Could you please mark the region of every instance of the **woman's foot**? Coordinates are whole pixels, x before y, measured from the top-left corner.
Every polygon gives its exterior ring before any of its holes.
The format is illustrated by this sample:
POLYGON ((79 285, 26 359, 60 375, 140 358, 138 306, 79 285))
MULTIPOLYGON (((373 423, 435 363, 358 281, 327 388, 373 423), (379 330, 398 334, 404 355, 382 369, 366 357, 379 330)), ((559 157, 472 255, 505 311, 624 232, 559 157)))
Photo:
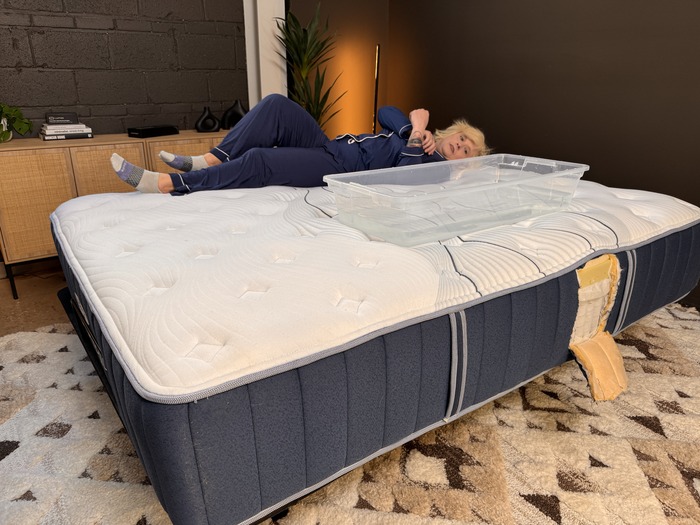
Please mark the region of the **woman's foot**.
POLYGON ((186 172, 203 169, 221 163, 221 161, 211 153, 207 153, 203 155, 193 156, 178 155, 164 151, 160 151, 159 156, 161 160, 169 166, 180 171, 186 172))
POLYGON ((168 174, 153 172, 132 164, 119 155, 114 153, 111 158, 111 163, 113 168, 119 177, 125 182, 141 192, 148 193, 164 193, 172 190, 167 190, 167 184, 173 185, 168 174))

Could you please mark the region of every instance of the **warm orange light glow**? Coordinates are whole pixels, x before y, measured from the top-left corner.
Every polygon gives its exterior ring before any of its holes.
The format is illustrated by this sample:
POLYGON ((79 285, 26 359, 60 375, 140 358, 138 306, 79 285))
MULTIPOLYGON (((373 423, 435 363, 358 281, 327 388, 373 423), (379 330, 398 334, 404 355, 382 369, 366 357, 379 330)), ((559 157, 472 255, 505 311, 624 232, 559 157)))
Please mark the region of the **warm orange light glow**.
MULTIPOLYGON (((333 108, 342 110, 325 125, 325 133, 332 138, 343 133, 368 133, 372 131, 375 76, 375 55, 377 43, 381 45, 382 54, 378 105, 381 106, 388 83, 386 76, 388 51, 387 41, 388 33, 388 11, 377 7, 377 0, 356 0, 352 3, 340 2, 323 2, 321 6, 321 19, 329 22, 329 32, 335 36, 335 48, 329 61, 325 64, 327 68, 326 79, 332 81, 337 75, 341 74, 333 90, 334 96, 347 92, 333 108)), ((303 24, 312 18, 319 0, 292 0, 289 6, 303 24)))
POLYGON ((340 112, 326 125, 326 134, 331 138, 343 133, 370 133, 372 129, 375 75, 375 55, 377 42, 368 37, 364 38, 360 35, 354 35, 343 38, 340 34, 336 41, 336 47, 333 59, 328 64, 327 78, 335 78, 336 74, 341 74, 334 89, 335 96, 341 93, 346 92, 334 109, 341 108, 340 112))

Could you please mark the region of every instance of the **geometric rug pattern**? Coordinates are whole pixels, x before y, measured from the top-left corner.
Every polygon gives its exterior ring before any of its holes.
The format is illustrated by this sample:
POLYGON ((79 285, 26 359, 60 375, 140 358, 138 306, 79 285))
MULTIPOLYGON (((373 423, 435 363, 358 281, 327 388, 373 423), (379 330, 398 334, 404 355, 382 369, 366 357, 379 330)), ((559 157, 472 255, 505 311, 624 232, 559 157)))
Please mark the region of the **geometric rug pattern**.
POLYGON ((0 525, 94 525, 165 525, 171 523, 158 501, 117 414, 78 338, 67 324, 47 328, 45 332, 22 332, 0 338, 0 525))
MULTIPOLYGON (((629 388, 613 401, 593 402, 583 372, 573 360, 469 414, 377 458, 325 486, 274 517, 263 521, 264 525, 459 525, 476 524, 513 525, 591 524, 680 525, 700 524, 700 315, 697 310, 675 304, 651 314, 616 337, 629 379, 629 388)), ((60 325, 0 337, 0 524, 115 525, 170 525, 119 419, 70 325, 60 325)))

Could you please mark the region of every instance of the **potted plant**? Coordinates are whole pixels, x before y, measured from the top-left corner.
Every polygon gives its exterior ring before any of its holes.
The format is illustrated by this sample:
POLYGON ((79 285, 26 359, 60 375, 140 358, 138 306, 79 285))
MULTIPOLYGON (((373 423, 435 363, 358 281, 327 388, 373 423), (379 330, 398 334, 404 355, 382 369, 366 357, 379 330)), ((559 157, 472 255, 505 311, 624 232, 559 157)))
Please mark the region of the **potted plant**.
POLYGON ((32 121, 24 117, 21 110, 17 107, 7 105, 3 103, 0 103, 0 143, 10 141, 13 135, 13 131, 21 135, 25 134, 31 130, 33 125, 32 121))
POLYGON ((288 96, 307 110, 322 128, 339 110, 329 114, 332 108, 345 93, 345 92, 331 101, 330 97, 331 91, 340 76, 339 74, 326 88, 326 68, 324 64, 332 58, 330 52, 335 48, 334 35, 327 35, 328 27, 328 21, 322 28, 319 21, 320 15, 320 4, 318 4, 314 16, 307 26, 303 27, 297 18, 293 13, 288 12, 286 20, 277 19, 277 26, 280 32, 276 37, 284 47, 286 54, 282 56, 286 61, 288 68, 288 96))

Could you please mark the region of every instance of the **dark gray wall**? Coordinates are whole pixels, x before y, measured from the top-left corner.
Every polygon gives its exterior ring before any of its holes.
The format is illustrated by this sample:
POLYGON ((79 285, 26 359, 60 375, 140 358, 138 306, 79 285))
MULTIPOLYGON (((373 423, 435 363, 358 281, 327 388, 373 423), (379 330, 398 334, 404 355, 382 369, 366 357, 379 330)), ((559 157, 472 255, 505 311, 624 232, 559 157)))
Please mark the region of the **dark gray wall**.
POLYGON ((206 105, 219 116, 237 99, 242 99, 247 107, 247 87, 242 0, 0 0, 0 101, 23 108, 24 115, 35 121, 35 135, 47 111, 74 111, 97 133, 124 133, 128 126, 171 124, 190 130, 206 105))
MULTIPOLYGON (((429 4, 422 0, 380 0, 365 11, 368 18, 388 17, 388 40, 382 51, 384 69, 380 104, 394 104, 406 111, 421 106, 431 111, 431 127, 445 127, 456 117, 465 117, 486 132, 487 140, 498 151, 590 164, 591 168, 584 178, 610 186, 642 189, 668 194, 700 206, 700 175, 696 153, 700 139, 700 30, 700 3, 696 0, 669 0, 643 3, 636 0, 438 0, 429 4)), ((345 17, 340 3, 322 2, 322 12, 340 34, 353 34, 352 23, 367 31, 361 16, 345 17)), ((317 0, 294 0, 291 8, 310 14, 317 0)), ((700 306, 700 287, 693 293, 692 300, 700 306)), ((376 30, 376 40, 384 42, 385 32, 376 30)))
POLYGON ((640 2, 636 0, 532 0, 441 0, 425 11, 417 0, 390 0, 390 33, 389 98, 403 105, 429 104, 434 125, 442 126, 456 116, 466 117, 485 129, 488 139, 497 151, 580 162, 592 166, 585 178, 611 186, 643 189, 671 194, 700 206, 700 181, 695 154, 700 133, 697 126, 700 121, 700 31, 696 28, 700 15, 700 3, 695 0, 667 0, 663 2, 640 2))

